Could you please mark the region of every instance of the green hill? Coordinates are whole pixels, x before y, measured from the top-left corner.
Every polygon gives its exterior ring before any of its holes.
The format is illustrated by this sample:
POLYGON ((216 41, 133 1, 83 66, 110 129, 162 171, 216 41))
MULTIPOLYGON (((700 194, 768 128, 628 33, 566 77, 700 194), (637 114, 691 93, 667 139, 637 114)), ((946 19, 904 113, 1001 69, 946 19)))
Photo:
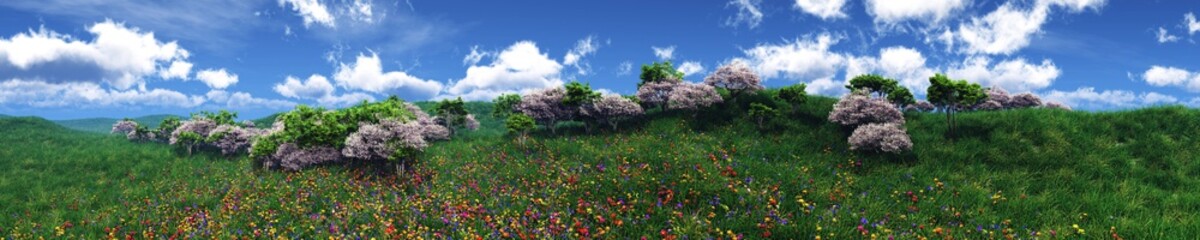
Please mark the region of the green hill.
POLYGON ((427 148, 413 174, 401 180, 377 177, 359 168, 328 166, 295 173, 253 170, 246 158, 188 157, 164 144, 133 144, 120 137, 76 132, 33 118, 0 119, 0 184, 0 201, 0 235, 16 237, 101 238, 111 229, 116 235, 191 236, 203 238, 324 238, 328 236, 395 238, 501 238, 505 237, 630 239, 684 236, 694 239, 731 237, 799 239, 888 238, 904 239, 953 237, 960 239, 1045 238, 1111 239, 1114 233, 1125 239, 1188 239, 1200 234, 1200 162, 1200 111, 1181 107, 1163 107, 1117 112, 1093 113, 1034 109, 960 114, 960 137, 946 139, 944 114, 907 113, 907 127, 915 146, 911 153, 896 156, 858 153, 846 150, 848 130, 823 120, 835 99, 814 97, 797 113, 788 113, 768 131, 761 131, 748 121, 720 114, 704 116, 665 112, 625 125, 621 131, 587 131, 568 125, 557 134, 539 133, 523 144, 504 134, 500 121, 490 118, 490 104, 473 102, 467 107, 480 117, 484 129, 427 148), (54 227, 73 225, 59 237, 54 227))
MULTIPOLYGON (((113 124, 122 119, 108 118, 88 118, 84 119, 60 120, 53 121, 56 123, 65 127, 72 129, 88 132, 105 133, 109 133, 113 124)), ((134 121, 147 126, 150 128, 156 128, 161 121, 166 118, 174 115, 150 115, 141 117, 133 118, 134 121)), ((185 117, 175 116, 178 117, 183 118, 185 117)))

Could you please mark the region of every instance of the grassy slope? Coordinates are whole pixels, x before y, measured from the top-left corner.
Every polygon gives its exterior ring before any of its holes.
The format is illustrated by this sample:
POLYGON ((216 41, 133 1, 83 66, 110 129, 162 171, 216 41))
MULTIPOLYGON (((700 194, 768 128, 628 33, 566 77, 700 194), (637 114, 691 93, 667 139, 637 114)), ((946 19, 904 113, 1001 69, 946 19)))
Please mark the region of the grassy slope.
MULTIPOLYGON (((105 133, 109 133, 114 123, 121 119, 105 118, 87 118, 85 119, 60 120, 54 121, 54 122, 67 128, 72 129, 89 132, 105 133)), ((136 122, 146 125, 150 128, 156 128, 162 120, 173 115, 150 115, 132 119, 136 122)))
POLYGON ((445 235, 500 234, 488 226, 500 226, 510 233, 522 229, 541 229, 543 233, 580 224, 594 234, 620 238, 661 237, 662 232, 696 236, 721 236, 727 231, 757 238, 769 230, 773 237, 806 238, 815 234, 838 239, 862 234, 858 227, 864 220, 866 233, 905 238, 950 234, 966 238, 1002 238, 1004 234, 1068 237, 1078 232, 1071 226, 1078 223, 1088 238, 1108 238, 1110 226, 1126 239, 1180 239, 1200 235, 1200 224, 1192 217, 1200 211, 1199 167, 1194 158, 1200 154, 1200 111, 1171 107, 1112 113, 1094 113, 1029 110, 961 114, 961 137, 951 142, 944 138, 944 115, 910 113, 907 125, 915 143, 914 153, 901 156, 879 156, 846 152, 846 130, 822 121, 833 99, 816 98, 802 113, 766 134, 745 123, 698 125, 693 116, 666 114, 654 120, 630 124, 627 131, 584 134, 579 130, 567 130, 519 144, 501 135, 500 122, 487 116, 488 104, 472 104, 468 107, 479 115, 485 130, 466 134, 453 141, 434 144, 425 154, 420 187, 412 188, 391 180, 360 177, 362 172, 335 166, 294 173, 250 171, 248 162, 209 157, 182 157, 163 145, 126 143, 122 138, 69 131, 43 121, 25 118, 0 120, 0 142, 12 148, 0 148, 0 191, 20 193, 0 195, 0 235, 55 235, 54 227, 68 221, 75 223, 66 236, 103 236, 105 227, 123 226, 121 232, 156 229, 165 234, 183 230, 226 238, 231 235, 274 232, 284 236, 342 234, 386 235, 388 225, 397 228, 395 234, 440 232, 445 235), (522 221, 527 211, 535 214, 533 221, 522 221), (197 224, 197 216, 204 216, 204 225, 197 224))

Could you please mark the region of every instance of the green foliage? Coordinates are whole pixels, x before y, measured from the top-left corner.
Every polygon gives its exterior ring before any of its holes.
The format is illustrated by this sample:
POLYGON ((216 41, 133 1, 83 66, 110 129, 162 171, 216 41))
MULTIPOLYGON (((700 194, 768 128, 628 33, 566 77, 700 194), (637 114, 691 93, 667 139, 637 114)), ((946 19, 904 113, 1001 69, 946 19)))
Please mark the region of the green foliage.
POLYGON ((328 146, 336 148, 340 148, 344 145, 346 137, 357 130, 360 123, 377 123, 383 119, 397 119, 403 122, 415 120, 415 115, 406 110, 404 101, 394 95, 385 100, 373 103, 365 101, 357 105, 342 110, 326 110, 322 108, 315 108, 304 105, 299 105, 292 111, 279 115, 277 120, 282 121, 285 127, 283 131, 256 139, 251 150, 251 157, 267 156, 273 153, 280 144, 292 142, 303 148, 318 146, 328 146))
POLYGON ((435 108, 435 113, 443 119, 450 130, 465 126, 467 111, 465 108, 464 102, 460 96, 454 100, 444 99, 437 104, 435 108))
POLYGON ((511 114, 505 122, 505 126, 509 133, 521 134, 523 135, 533 130, 536 126, 534 119, 524 114, 519 113, 515 114, 511 114))
POLYGON ((987 95, 979 84, 970 83, 964 80, 951 80, 946 76, 939 73, 929 79, 931 84, 927 91, 927 98, 929 102, 943 109, 946 114, 947 124, 950 133, 953 134, 955 126, 953 118, 954 112, 961 108, 975 105, 986 99, 987 95))
POLYGON ((514 106, 521 101, 521 95, 517 94, 513 94, 503 94, 497 97, 493 102, 493 107, 492 116, 498 118, 506 118, 510 115, 514 113, 514 106))
POLYGON ((906 106, 912 104, 917 103, 913 95, 910 90, 904 87, 898 86, 887 94, 887 99, 892 103, 898 107, 902 109, 906 106))
POLYGON ((215 113, 214 112, 202 111, 197 113, 193 113, 192 116, 193 119, 198 118, 206 118, 214 121, 218 125, 238 125, 235 121, 238 115, 236 112, 230 112, 225 110, 221 110, 215 113))
POLYGON ((778 111, 771 107, 760 103, 751 103, 749 109, 748 116, 756 120, 757 126, 762 129, 763 123, 767 120, 777 116, 779 114, 778 111))
POLYGON ((866 74, 857 76, 851 79, 850 84, 845 87, 851 91, 860 90, 867 90, 872 93, 882 96, 887 94, 899 87, 898 82, 892 79, 886 78, 882 76, 873 74, 866 74))
POLYGON ((806 88, 806 84, 802 83, 792 85, 780 88, 778 93, 778 97, 785 102, 793 106, 797 106, 804 103, 807 98, 806 88))
POLYGON ((601 97, 600 93, 592 90, 589 84, 585 84, 575 81, 573 81, 565 85, 566 94, 563 98, 563 104, 573 107, 578 107, 591 102, 601 97))
POLYGON ((654 62, 651 64, 641 66, 640 82, 638 84, 639 87, 647 83, 665 81, 673 81, 680 82, 683 78, 683 72, 677 70, 670 61, 666 61, 662 62, 654 62))
MULTIPOLYGON (((178 117, 174 116, 170 116, 163 119, 160 123, 156 131, 160 133, 169 134, 173 132, 177 128, 181 125, 181 121, 178 117)), ((166 136, 161 136, 164 137, 166 136)))

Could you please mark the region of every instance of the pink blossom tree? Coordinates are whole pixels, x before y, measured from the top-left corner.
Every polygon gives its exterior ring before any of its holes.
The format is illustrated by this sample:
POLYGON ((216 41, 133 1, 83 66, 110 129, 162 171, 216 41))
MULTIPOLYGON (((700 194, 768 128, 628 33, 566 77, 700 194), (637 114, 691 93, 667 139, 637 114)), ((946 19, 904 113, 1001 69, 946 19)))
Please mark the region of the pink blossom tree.
POLYGON ((720 67, 714 72, 705 78, 704 83, 716 87, 728 89, 735 98, 742 93, 750 91, 758 91, 764 89, 761 83, 761 79, 751 68, 741 61, 737 61, 724 65, 720 67))
POLYGON ((640 86, 636 95, 639 101, 648 108, 665 107, 667 104, 671 93, 676 87, 680 85, 679 81, 660 81, 656 82, 648 82, 640 86))
POLYGON ((880 98, 871 98, 866 91, 856 91, 842 97, 834 106, 833 110, 828 117, 829 121, 847 126, 854 126, 872 123, 891 123, 904 124, 905 121, 901 112, 889 102, 880 98))
POLYGON ((615 131, 619 122, 634 117, 644 114, 643 109, 636 103, 624 97, 617 95, 605 95, 589 104, 584 106, 581 111, 583 115, 595 120, 602 124, 608 124, 615 131))
POLYGON ((885 152, 890 153, 898 153, 912 149, 912 143, 909 136, 902 126, 896 123, 868 123, 857 128, 851 135, 848 140, 852 150, 885 152))
POLYGON ((691 110, 692 111, 715 104, 723 102, 722 97, 716 92, 715 88, 709 85, 689 83, 682 83, 677 86, 671 92, 668 98, 668 102, 667 109, 691 110))
POLYGON ((1028 108, 1041 106, 1042 104, 1041 98, 1031 93, 1022 93, 1024 94, 1019 94, 1012 97, 1007 108, 1028 108))
POLYGON ((567 106, 562 102, 566 92, 564 88, 560 87, 552 87, 532 92, 522 97, 521 102, 514 106, 517 110, 532 118, 553 132, 558 121, 570 119, 578 109, 567 106))

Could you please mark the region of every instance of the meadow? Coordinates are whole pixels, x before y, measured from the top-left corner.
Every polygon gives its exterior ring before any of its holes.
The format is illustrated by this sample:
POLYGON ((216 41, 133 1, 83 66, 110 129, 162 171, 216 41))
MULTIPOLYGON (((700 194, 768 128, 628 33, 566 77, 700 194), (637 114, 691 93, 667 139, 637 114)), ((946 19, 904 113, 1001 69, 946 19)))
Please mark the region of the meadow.
POLYGON ((500 121, 490 117, 490 103, 468 103, 468 110, 481 118, 482 130, 457 134, 454 140, 431 144, 410 176, 381 175, 367 168, 333 165, 296 172, 257 170, 246 156, 231 158, 210 154, 187 155, 166 144, 132 143, 122 136, 76 131, 39 118, 0 117, 0 231, 3 238, 98 239, 110 238, 293 239, 531 239, 814 239, 1188 239, 1200 235, 1200 163, 1200 110, 1177 107, 1160 107, 1114 112, 1077 112, 1037 109, 963 113, 958 116, 958 135, 947 137, 944 114, 908 112, 906 126, 914 144, 911 153, 888 155, 848 151, 848 130, 825 119, 836 99, 812 96, 800 109, 770 122, 765 131, 743 118, 666 113, 651 114, 615 131, 585 131, 579 126, 565 126, 555 134, 540 131, 524 143, 506 134, 500 121))

